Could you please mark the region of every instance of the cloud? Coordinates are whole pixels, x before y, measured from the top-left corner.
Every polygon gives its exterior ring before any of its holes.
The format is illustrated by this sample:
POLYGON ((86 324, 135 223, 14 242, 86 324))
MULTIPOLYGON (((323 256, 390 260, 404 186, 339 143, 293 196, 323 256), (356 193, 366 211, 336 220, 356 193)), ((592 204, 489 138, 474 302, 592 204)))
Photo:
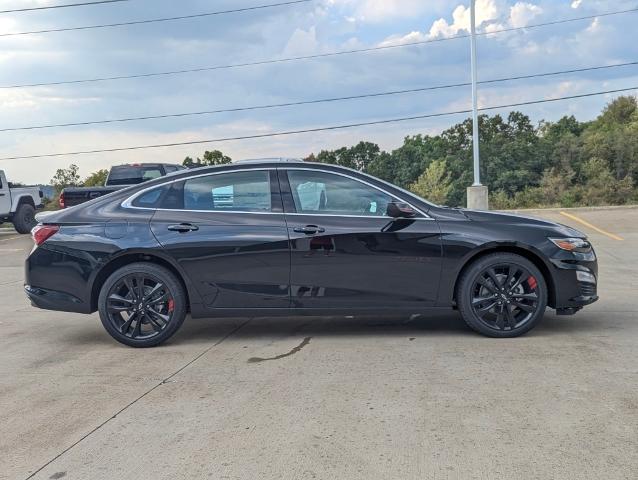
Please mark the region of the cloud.
POLYGON ((524 2, 519 2, 510 8, 510 15, 509 22, 512 27, 519 28, 527 25, 537 16, 543 12, 542 8, 537 5, 524 2))
POLYGON ((401 45, 416 42, 423 41, 427 39, 426 35, 418 31, 413 31, 404 35, 392 35, 387 38, 378 44, 380 46, 401 45))
POLYGON ((3 112, 3 116, 7 114, 9 110, 14 110, 17 112, 24 112, 24 110, 36 110, 45 109, 50 106, 67 107, 84 105, 101 101, 100 97, 72 96, 73 97, 58 95, 50 90, 42 90, 37 94, 32 93, 27 90, 20 90, 2 89, 0 92, 0 108, 3 112))
POLYGON ((284 54, 288 56, 294 56, 311 54, 316 52, 318 47, 318 43, 316 35, 316 27, 314 25, 307 30, 305 30, 298 28, 293 32, 284 49, 284 54))
MULTIPOLYGON (((454 10, 452 14, 452 24, 448 23, 446 19, 442 18, 435 21, 430 29, 429 34, 429 38, 447 37, 456 36, 461 30, 469 31, 470 27, 471 15, 470 8, 463 5, 458 5, 454 10)), ((493 0, 478 0, 476 3, 476 23, 478 28, 484 23, 498 18, 502 9, 501 1, 493 0)))
POLYGON ((357 21, 365 23, 381 23, 390 21, 397 18, 409 18, 417 16, 429 11, 436 11, 442 7, 447 2, 444 0, 430 0, 426 1, 420 0, 327 0, 326 4, 328 8, 337 9, 350 12, 348 17, 357 21))
MULTIPOLYGON (((525 2, 518 2, 509 8, 500 0, 478 0, 476 6, 476 14, 477 30, 489 33, 495 32, 510 27, 519 28, 527 25, 537 16, 543 13, 543 9, 537 5, 525 2)), ((470 8, 459 4, 452 12, 452 24, 444 18, 440 18, 434 21, 428 32, 412 31, 406 35, 394 34, 387 37, 379 44, 382 46, 402 44, 429 39, 448 38, 457 36, 464 32, 469 32, 471 27, 471 17, 470 8)))

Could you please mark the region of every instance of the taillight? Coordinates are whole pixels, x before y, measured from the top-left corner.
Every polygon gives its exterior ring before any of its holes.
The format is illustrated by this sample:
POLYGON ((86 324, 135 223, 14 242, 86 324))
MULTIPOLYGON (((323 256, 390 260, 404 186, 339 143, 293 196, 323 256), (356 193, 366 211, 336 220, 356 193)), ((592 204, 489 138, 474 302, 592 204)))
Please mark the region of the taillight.
POLYGON ((39 246, 52 236, 58 232, 60 227, 55 225, 37 225, 33 228, 31 233, 36 246, 39 246))
POLYGON ((61 192, 59 196, 59 207, 62 209, 66 208, 65 207, 65 203, 64 192, 61 192))

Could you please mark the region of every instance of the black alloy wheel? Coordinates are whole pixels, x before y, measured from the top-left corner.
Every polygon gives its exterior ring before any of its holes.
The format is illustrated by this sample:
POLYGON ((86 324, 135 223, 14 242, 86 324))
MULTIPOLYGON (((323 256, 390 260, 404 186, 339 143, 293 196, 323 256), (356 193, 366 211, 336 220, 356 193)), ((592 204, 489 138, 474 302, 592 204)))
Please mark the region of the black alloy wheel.
POLYGON ((543 316, 547 303, 547 289, 543 275, 533 263, 521 256, 507 253, 497 253, 483 257, 469 267, 461 279, 458 294, 459 309, 470 327, 486 335, 496 337, 514 337, 522 334, 534 327, 543 316))
POLYGON ((99 304, 100 317, 105 328, 116 340, 129 346, 146 347, 158 345, 173 335, 182 324, 186 314, 186 301, 183 288, 175 275, 166 268, 153 264, 135 263, 122 268, 113 273, 104 284, 100 293, 99 304))

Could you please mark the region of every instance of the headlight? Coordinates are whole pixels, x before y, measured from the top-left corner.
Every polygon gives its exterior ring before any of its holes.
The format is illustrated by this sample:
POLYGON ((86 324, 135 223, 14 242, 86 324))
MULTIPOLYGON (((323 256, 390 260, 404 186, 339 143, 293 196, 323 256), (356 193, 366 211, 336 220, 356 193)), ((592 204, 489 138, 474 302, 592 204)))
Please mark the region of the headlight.
POLYGON ((549 238, 549 240, 562 250, 573 252, 586 253, 591 251, 591 245, 586 239, 580 238, 549 238))

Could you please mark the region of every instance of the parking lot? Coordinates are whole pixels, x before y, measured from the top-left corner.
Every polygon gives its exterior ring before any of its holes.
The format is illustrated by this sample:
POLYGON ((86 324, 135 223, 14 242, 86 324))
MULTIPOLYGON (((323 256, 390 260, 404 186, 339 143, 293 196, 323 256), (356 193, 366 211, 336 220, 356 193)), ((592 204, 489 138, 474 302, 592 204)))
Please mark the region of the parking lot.
POLYGON ((0 479, 200 479, 490 479, 547 478, 635 479, 638 465, 638 207, 527 212, 576 227, 589 235, 600 258, 600 301, 573 316, 559 317, 549 310, 542 324, 525 337, 508 340, 487 339, 469 331, 456 312, 435 317, 227 319, 187 320, 182 330, 165 345, 154 349, 132 349, 116 343, 104 331, 98 317, 42 311, 31 307, 22 291, 23 261, 32 244, 31 239, 0 228, 0 385, 0 479))

